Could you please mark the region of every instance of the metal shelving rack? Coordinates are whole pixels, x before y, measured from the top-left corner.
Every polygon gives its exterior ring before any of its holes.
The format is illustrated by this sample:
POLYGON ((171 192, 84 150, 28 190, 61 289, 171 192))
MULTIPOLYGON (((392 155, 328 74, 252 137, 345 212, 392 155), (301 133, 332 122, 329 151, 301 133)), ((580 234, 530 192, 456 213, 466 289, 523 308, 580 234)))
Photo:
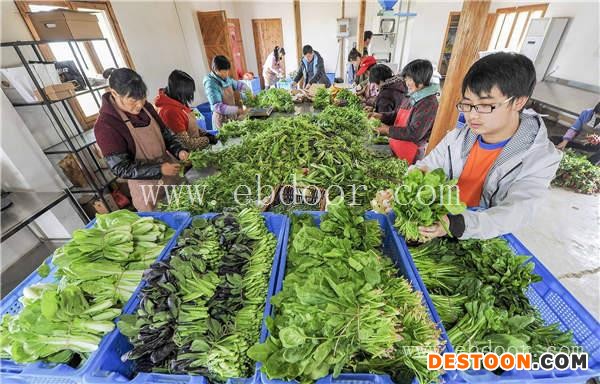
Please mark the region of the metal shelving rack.
POLYGON ((46 156, 66 154, 72 154, 76 159, 86 180, 88 187, 71 186, 64 191, 74 204, 79 214, 85 221, 90 219, 73 194, 93 194, 103 202, 106 208, 110 210, 110 206, 104 196, 104 192, 117 178, 108 170, 102 168, 94 152, 91 147, 96 141, 93 130, 84 130, 79 122, 75 117, 67 101, 75 97, 90 93, 99 109, 101 105, 101 98, 100 91, 108 87, 107 85, 93 87, 88 79, 83 64, 87 69, 87 64, 78 43, 98 41, 105 42, 114 63, 114 68, 118 67, 118 63, 109 42, 105 37, 95 39, 73 39, 57 41, 18 41, 1 43, 1 48, 13 48, 36 88, 43 101, 28 103, 12 103, 16 107, 41 106, 44 110, 61 141, 59 143, 43 149, 46 156), (72 96, 58 100, 50 99, 35 74, 31 64, 52 64, 56 62, 44 60, 40 50, 38 46, 51 43, 64 43, 68 44, 78 70, 83 77, 85 89, 76 93, 72 96), (27 60, 24 51, 29 46, 35 56, 35 60, 27 60), (63 123, 66 119, 58 106, 62 106, 67 118, 75 129, 63 123))

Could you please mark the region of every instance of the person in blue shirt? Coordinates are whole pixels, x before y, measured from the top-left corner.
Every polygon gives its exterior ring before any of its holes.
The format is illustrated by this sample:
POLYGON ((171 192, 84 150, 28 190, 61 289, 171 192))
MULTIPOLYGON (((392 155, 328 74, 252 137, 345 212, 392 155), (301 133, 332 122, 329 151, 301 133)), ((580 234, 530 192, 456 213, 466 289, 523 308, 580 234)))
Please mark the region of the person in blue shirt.
POLYGON ((354 85, 357 76, 356 74, 359 68, 362 57, 360 53, 356 48, 352 48, 348 55, 347 74, 347 83, 350 85, 354 85))
POLYGON ((323 84, 328 88, 332 85, 325 71, 324 62, 322 56, 309 45, 305 45, 303 48, 303 57, 299 64, 299 68, 292 84, 295 87, 303 78, 304 84, 303 88, 307 89, 313 84, 323 84))
POLYGON ((218 55, 213 58, 211 66, 212 71, 204 77, 203 84, 207 97, 211 107, 213 129, 219 129, 223 124, 229 120, 236 119, 243 114, 243 109, 236 105, 235 96, 235 92, 242 92, 248 89, 244 82, 232 79, 229 74, 231 67, 230 61, 224 56, 218 55))
POLYGON ((582 111, 578 118, 575 122, 567 131, 563 137, 563 140, 557 145, 557 149, 564 150, 568 144, 578 136, 582 131, 585 125, 589 125, 592 129, 596 130, 600 130, 600 101, 594 108, 586 109, 582 111))

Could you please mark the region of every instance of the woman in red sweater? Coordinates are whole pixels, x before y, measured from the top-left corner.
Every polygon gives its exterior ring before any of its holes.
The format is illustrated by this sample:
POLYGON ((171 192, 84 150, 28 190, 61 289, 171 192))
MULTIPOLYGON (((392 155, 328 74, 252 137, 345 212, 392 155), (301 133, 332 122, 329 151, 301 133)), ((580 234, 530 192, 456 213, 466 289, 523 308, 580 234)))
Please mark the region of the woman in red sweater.
POLYGON ((179 70, 174 70, 169 77, 167 87, 159 89, 159 93, 154 103, 158 110, 159 116, 169 128, 188 149, 193 150, 198 150, 206 148, 212 143, 216 143, 214 137, 199 129, 195 116, 189 106, 193 99, 195 90, 195 81, 186 73, 179 70))

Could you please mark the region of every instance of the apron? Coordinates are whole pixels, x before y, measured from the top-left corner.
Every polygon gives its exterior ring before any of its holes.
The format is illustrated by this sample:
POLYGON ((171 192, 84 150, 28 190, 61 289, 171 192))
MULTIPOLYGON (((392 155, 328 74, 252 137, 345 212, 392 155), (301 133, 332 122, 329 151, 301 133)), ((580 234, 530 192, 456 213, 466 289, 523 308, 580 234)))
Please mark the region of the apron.
MULTIPOLYGON (((162 163, 166 161, 177 162, 175 158, 166 151, 165 143, 158 123, 144 106, 143 110, 147 113, 150 118, 150 122, 148 126, 142 127, 134 127, 123 111, 122 111, 111 101, 115 109, 127 127, 134 140, 136 148, 135 160, 148 163, 162 163)), ((177 176, 163 176, 158 180, 151 179, 147 180, 141 180, 129 179, 127 180, 134 207, 140 212, 145 212, 155 210, 155 202, 151 199, 145 200, 142 185, 144 185, 148 196, 150 190, 155 191, 158 196, 156 202, 163 198, 165 193, 164 188, 161 188, 162 185, 168 185, 181 184, 182 179, 177 176)))
POLYGON ((200 132, 195 114, 193 112, 189 112, 188 115, 188 124, 187 133, 189 137, 198 137, 200 136, 200 132))
MULTIPOLYGON (((406 160, 409 164, 413 164, 419 151, 419 146, 414 143, 409 141, 401 140, 394 139, 390 137, 389 140, 389 144, 392 151, 396 157, 406 160)), ((405 129, 408 125, 411 113, 413 108, 407 109, 400 108, 397 113, 395 121, 394 126, 400 127, 405 129)))
MULTIPOLYGON (((223 115, 217 112, 213 112, 212 117, 212 121, 213 129, 216 130, 220 129, 222 125, 231 120, 235 120, 235 117, 231 117, 226 115, 223 115)), ((228 105, 236 105, 235 94, 232 86, 227 88, 223 89, 222 102, 228 105)))

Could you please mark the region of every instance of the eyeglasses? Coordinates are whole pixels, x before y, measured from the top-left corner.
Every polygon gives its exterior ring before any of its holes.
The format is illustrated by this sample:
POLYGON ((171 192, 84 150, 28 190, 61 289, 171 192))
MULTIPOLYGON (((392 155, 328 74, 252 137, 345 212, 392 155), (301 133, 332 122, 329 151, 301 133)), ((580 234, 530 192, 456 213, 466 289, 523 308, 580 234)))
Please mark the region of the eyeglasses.
POLYGON ((475 105, 464 103, 459 103, 455 106, 459 112, 471 112, 474 108, 476 112, 486 114, 492 113, 495 109, 509 102, 514 97, 511 97, 500 103, 492 104, 481 104, 475 105))

